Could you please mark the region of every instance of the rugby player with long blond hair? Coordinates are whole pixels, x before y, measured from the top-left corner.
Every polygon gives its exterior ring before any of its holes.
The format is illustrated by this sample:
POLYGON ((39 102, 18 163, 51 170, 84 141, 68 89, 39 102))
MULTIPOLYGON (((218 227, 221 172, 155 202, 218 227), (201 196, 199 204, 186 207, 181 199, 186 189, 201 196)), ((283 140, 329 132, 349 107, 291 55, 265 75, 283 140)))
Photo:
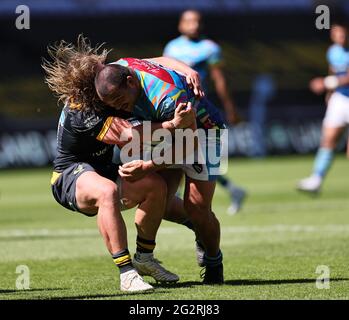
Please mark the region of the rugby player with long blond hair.
MULTIPOLYGON (((58 125, 57 138, 57 155, 54 161, 54 169, 51 180, 53 195, 57 202, 68 209, 89 216, 97 216, 97 223, 107 248, 120 271, 120 290, 130 292, 152 290, 152 286, 144 281, 141 275, 149 275, 159 282, 175 282, 179 280, 178 276, 170 272, 160 265, 153 255, 156 235, 166 207, 167 191, 166 182, 156 173, 149 173, 138 181, 130 182, 118 176, 118 166, 112 162, 113 150, 114 145, 122 146, 126 141, 121 141, 120 136, 123 131, 131 132, 132 124, 120 116, 128 116, 104 104, 97 95, 94 84, 94 78, 100 67, 104 65, 108 52, 100 46, 93 48, 87 39, 80 35, 76 46, 64 41, 48 48, 49 60, 44 59, 42 66, 46 73, 46 82, 63 106, 58 125), (135 221, 137 232, 137 250, 139 273, 134 267, 128 248, 126 227, 120 211, 137 206, 135 221)), ((177 109, 172 120, 152 124, 152 130, 163 128, 173 131, 177 128, 186 127, 196 119, 193 110, 185 110, 185 104, 181 104, 177 109)), ((182 63, 171 61, 182 72, 187 74, 187 81, 201 95, 199 78, 196 72, 182 63)))

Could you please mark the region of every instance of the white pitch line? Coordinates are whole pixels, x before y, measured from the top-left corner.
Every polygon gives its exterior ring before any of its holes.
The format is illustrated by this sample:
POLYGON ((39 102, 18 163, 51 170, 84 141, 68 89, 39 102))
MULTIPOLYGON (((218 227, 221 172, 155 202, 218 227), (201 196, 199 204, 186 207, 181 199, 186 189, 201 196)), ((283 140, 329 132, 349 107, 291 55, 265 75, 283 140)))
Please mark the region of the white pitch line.
POLYGON ((5 238, 27 237, 36 236, 41 237, 70 236, 82 236, 86 235, 90 236, 98 235, 98 229, 4 229, 0 231, 0 238, 5 238))
POLYGON ((276 232, 283 233, 281 232, 301 233, 299 232, 308 233, 317 232, 321 233, 334 232, 344 233, 349 232, 349 225, 322 225, 318 226, 312 225, 289 225, 277 224, 279 225, 259 226, 251 226, 223 227, 221 232, 236 233, 271 233, 276 232))
MULTIPOLYGON (((292 233, 349 233, 349 225, 322 225, 318 226, 312 225, 293 225, 279 224, 277 225, 255 226, 240 226, 222 227, 221 229, 222 233, 240 234, 243 233, 283 233, 285 232, 292 233)), ((33 237, 53 237, 86 236, 98 236, 99 234, 98 229, 0 229, 0 238, 10 238, 33 237)), ((160 227, 159 234, 173 234, 178 233, 178 230, 182 228, 179 226, 177 227, 160 227)))

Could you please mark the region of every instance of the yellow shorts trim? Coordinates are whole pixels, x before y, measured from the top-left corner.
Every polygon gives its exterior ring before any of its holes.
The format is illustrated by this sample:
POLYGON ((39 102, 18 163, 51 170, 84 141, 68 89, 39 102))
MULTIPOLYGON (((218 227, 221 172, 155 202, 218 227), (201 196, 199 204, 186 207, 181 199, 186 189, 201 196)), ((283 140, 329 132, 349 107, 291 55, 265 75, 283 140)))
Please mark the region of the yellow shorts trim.
POLYGON ((51 178, 51 185, 55 184, 55 183, 61 175, 62 173, 57 172, 53 171, 51 178))

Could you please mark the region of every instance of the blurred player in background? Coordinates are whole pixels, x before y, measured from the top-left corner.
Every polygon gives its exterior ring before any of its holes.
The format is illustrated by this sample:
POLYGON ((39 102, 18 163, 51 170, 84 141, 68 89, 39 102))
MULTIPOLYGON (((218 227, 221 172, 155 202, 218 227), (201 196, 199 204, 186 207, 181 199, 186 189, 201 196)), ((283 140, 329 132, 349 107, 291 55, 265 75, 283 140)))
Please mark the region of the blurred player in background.
MULTIPOLYGON (((221 65, 221 48, 213 41, 201 36, 202 26, 202 16, 197 10, 187 10, 181 14, 178 28, 181 36, 169 42, 165 47, 163 55, 177 59, 184 62, 195 70, 199 72, 205 93, 208 88, 208 80, 209 76, 213 81, 216 92, 224 108, 224 117, 227 123, 231 125, 238 122, 238 117, 234 103, 229 93, 221 65)), ((239 211, 246 195, 246 193, 243 189, 238 187, 231 181, 222 175, 217 180, 222 186, 228 190, 231 198, 231 204, 228 210, 228 214, 234 214, 239 211)))
POLYGON ((326 77, 318 77, 313 79, 310 83, 310 89, 316 94, 321 94, 327 91, 327 109, 325 117, 323 121, 322 136, 319 150, 316 155, 312 173, 310 177, 300 180, 297 186, 298 190, 313 193, 319 192, 326 175, 331 166, 334 156, 334 151, 338 141, 349 122, 349 64, 348 37, 348 31, 345 25, 341 24, 333 24, 330 31, 330 37, 333 43, 329 48, 327 52, 327 58, 329 65, 329 71, 330 75, 326 77))

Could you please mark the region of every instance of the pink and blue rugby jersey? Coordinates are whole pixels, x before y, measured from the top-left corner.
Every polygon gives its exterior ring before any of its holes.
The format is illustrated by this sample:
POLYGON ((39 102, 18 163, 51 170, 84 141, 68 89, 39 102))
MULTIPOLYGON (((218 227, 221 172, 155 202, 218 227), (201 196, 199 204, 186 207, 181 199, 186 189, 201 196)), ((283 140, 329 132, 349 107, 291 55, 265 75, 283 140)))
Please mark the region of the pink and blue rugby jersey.
POLYGON ((223 122, 220 116, 218 109, 210 103, 207 99, 203 99, 196 101, 194 93, 188 86, 184 76, 174 71, 149 61, 133 58, 124 58, 117 61, 116 63, 130 68, 135 71, 140 81, 142 89, 142 93, 136 104, 133 112, 135 117, 143 120, 156 121, 165 121, 173 118, 176 107, 182 102, 192 102, 193 106, 196 106, 197 112, 197 121, 198 127, 202 127, 207 129, 214 128, 224 128, 223 122))
POLYGON ((140 81, 142 89, 142 93, 136 104, 134 111, 134 115, 145 120, 164 121, 173 118, 175 108, 182 102, 195 102, 195 96, 186 84, 185 77, 171 70, 145 60, 130 58, 124 58, 117 61, 116 63, 133 69, 136 73, 140 81))

